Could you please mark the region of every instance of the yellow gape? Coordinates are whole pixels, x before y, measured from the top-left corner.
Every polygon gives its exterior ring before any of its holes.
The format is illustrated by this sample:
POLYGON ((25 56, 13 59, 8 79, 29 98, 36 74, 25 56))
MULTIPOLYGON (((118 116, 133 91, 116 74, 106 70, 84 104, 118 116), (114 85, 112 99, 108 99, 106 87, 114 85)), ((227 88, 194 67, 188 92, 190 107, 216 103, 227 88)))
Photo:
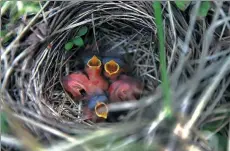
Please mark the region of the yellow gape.
POLYGON ((102 102, 97 102, 96 106, 95 107, 95 112, 98 117, 102 117, 102 118, 106 119, 108 115, 108 108, 106 104, 102 102))
POLYGON ((118 73, 118 72, 120 68, 120 67, 114 60, 110 60, 112 61, 107 62, 104 67, 105 70, 110 76, 114 74, 118 73))
POLYGON ((88 61, 87 66, 91 68, 100 68, 102 63, 101 62, 95 55, 88 61))

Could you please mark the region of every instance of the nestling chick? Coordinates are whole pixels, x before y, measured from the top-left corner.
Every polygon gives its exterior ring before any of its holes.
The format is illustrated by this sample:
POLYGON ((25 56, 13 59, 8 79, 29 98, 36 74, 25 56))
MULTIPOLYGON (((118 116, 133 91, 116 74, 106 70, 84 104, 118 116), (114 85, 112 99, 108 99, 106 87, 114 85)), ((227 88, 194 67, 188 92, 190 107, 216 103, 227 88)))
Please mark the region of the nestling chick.
POLYGON ((124 60, 123 62, 120 58, 116 57, 105 57, 104 59, 103 57, 104 71, 104 76, 112 80, 118 79, 117 78, 121 73, 125 72, 125 65, 124 60))
POLYGON ((107 120, 108 113, 108 109, 106 104, 108 100, 108 98, 103 94, 99 94, 101 95, 96 95, 92 97, 91 98, 88 103, 88 106, 83 109, 83 115, 85 116, 84 119, 87 120, 91 120, 96 122, 100 122, 105 120, 106 118, 107 120))
POLYGON ((125 75, 121 75, 119 79, 113 82, 110 86, 108 91, 109 93, 109 97, 110 101, 115 102, 122 101, 135 100, 139 99, 140 96, 144 88, 142 83, 135 79, 131 77, 125 75))
POLYGON ((90 83, 88 82, 90 82, 88 78, 85 74, 81 72, 76 72, 78 73, 73 73, 64 77, 63 78, 62 80, 64 89, 68 92, 71 93, 74 98, 78 100, 81 99, 86 96, 87 91, 89 91, 88 87, 90 83))
POLYGON ((81 72, 76 72, 78 73, 73 73, 64 77, 63 78, 62 80, 64 89, 68 92, 72 94, 72 95, 76 100, 85 99, 89 99, 93 96, 97 94, 99 94, 103 93, 103 90, 99 87, 90 81, 90 80, 87 75, 81 72))
POLYGON ((102 89, 100 90, 104 90, 104 91, 108 89, 108 82, 103 78, 101 74, 102 72, 102 64, 100 60, 97 56, 93 55, 95 56, 91 57, 88 61, 87 58, 85 62, 87 62, 85 66, 85 71, 87 74, 92 85, 97 86, 95 87, 102 89))
POLYGON ((94 110, 97 103, 100 102, 107 103, 108 101, 108 100, 107 96, 103 93, 99 94, 96 95, 91 97, 88 103, 88 108, 92 110, 94 110))

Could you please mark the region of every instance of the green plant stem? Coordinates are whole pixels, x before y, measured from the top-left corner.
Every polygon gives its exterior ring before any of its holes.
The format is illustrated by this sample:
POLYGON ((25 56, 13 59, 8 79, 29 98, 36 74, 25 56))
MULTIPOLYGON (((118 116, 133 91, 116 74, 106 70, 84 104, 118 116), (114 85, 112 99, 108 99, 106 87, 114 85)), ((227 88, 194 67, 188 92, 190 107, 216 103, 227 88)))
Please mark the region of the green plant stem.
POLYGON ((153 7, 155 15, 156 24, 157 28, 157 32, 159 41, 160 57, 160 66, 162 82, 162 88, 164 96, 164 110, 167 111, 167 116, 171 116, 171 97, 169 81, 167 73, 166 64, 166 58, 165 47, 165 43, 163 27, 163 23, 161 13, 162 12, 161 5, 159 1, 155 1, 157 2, 153 2, 153 7))

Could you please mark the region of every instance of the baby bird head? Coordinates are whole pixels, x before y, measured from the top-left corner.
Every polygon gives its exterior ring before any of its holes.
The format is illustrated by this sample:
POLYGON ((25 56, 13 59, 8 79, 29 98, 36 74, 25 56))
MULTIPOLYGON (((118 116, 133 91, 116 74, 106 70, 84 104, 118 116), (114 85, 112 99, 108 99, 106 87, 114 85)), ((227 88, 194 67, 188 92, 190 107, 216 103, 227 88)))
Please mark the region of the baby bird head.
POLYGON ((100 59, 95 55, 90 58, 86 58, 84 62, 85 62, 85 71, 91 79, 93 77, 96 75, 96 76, 101 75, 102 69, 102 63, 100 59))
POLYGON ((100 60, 97 56, 94 55, 94 56, 87 61, 87 67, 95 69, 100 69, 102 65, 102 64, 100 60))
POLYGON ((107 96, 104 94, 98 94, 100 95, 96 95, 90 98, 92 99, 89 100, 88 107, 91 110, 95 109, 94 110, 94 111, 98 117, 100 117, 106 119, 108 115, 108 108, 106 104, 106 103, 108 100, 107 96))
POLYGON ((119 64, 114 61, 115 60, 112 60, 108 61, 106 64, 105 62, 104 68, 106 73, 110 76, 117 74, 119 72, 120 68, 119 64))
POLYGON ((73 73, 64 77, 63 77, 62 81, 64 89, 68 92, 72 94, 74 98, 79 99, 83 98, 86 94, 88 90, 88 85, 89 81, 86 75, 80 72, 78 73, 73 73))
POLYGON ((143 84, 139 81, 135 79, 125 75, 121 75, 119 79, 119 80, 114 81, 110 86, 109 88, 109 92, 110 100, 113 101, 122 101, 137 100, 140 96, 143 90, 143 84))

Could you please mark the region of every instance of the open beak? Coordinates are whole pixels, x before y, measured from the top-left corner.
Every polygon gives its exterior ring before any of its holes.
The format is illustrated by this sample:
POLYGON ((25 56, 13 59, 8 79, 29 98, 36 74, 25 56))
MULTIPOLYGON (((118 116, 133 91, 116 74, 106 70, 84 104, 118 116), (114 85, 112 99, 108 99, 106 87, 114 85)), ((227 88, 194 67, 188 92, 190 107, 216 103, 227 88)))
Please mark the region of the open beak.
POLYGON ((104 68, 106 72, 107 73, 111 76, 117 74, 119 72, 120 68, 119 64, 117 63, 113 60, 112 60, 108 62, 104 65, 104 68))
POLYGON ((87 63, 87 66, 91 68, 94 68, 99 69, 100 68, 102 64, 100 60, 98 59, 99 58, 94 55, 87 63))
POLYGON ((96 106, 95 107, 95 112, 98 117, 102 117, 102 118, 106 119, 108 115, 108 108, 106 104, 102 102, 97 102, 96 106))

